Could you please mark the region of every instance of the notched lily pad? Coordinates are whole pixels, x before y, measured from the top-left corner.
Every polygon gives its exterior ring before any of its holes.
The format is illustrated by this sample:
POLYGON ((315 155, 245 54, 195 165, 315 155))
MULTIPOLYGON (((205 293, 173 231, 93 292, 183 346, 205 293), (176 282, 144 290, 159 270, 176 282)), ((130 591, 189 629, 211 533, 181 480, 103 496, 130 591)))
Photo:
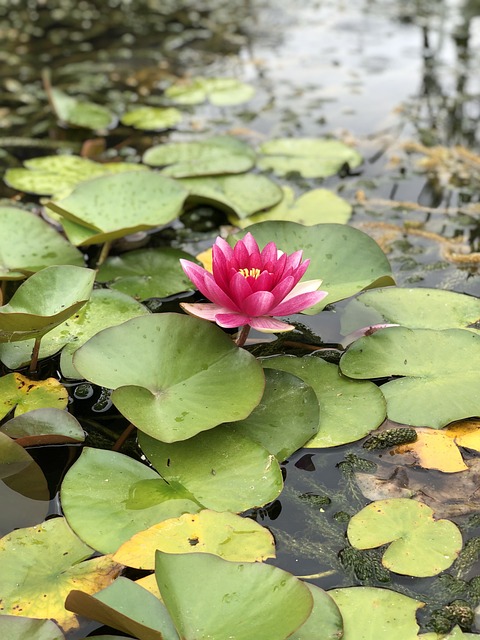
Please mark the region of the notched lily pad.
POLYGON ((457 526, 449 520, 433 520, 433 509, 415 500, 399 498, 399 499, 376 501, 365 507, 350 519, 347 531, 347 535, 352 546, 361 549, 369 549, 391 543, 383 555, 382 564, 396 573, 418 577, 425 577, 437 575, 451 566, 457 557, 462 547, 462 536, 457 526))
POLYGON ((169 129, 180 123, 183 117, 181 112, 177 109, 173 108, 163 108, 159 107, 143 106, 131 110, 124 114, 121 119, 122 124, 132 127, 139 130, 152 131, 161 131, 169 129))
POLYGON ((388 417, 397 422, 414 426, 427 426, 439 429, 455 420, 480 415, 480 397, 477 392, 480 381, 480 336, 469 331, 458 329, 438 331, 426 329, 409 329, 402 327, 390 327, 356 341, 347 351, 340 361, 341 372, 352 378, 381 378, 393 376, 403 376, 381 385, 381 389, 386 399, 388 417))
POLYGON ((249 101, 253 96, 255 92, 253 86, 242 82, 234 78, 209 78, 198 76, 190 79, 181 79, 166 89, 165 96, 177 104, 188 105, 200 104, 208 99, 213 105, 220 106, 230 106, 240 104, 249 101))
POLYGON ((147 150, 143 157, 143 162, 150 166, 163 167, 162 174, 178 178, 193 176, 203 176, 246 172, 254 166, 256 154, 249 146, 238 139, 226 136, 216 136, 205 140, 189 142, 173 142, 155 146, 147 150))
POLYGON ((301 138, 282 138, 263 143, 260 147, 261 154, 257 163, 261 170, 272 170, 276 175, 283 176, 296 171, 306 178, 320 178, 335 175, 346 166, 350 169, 357 168, 362 162, 362 156, 356 151, 342 142, 329 139, 301 138))

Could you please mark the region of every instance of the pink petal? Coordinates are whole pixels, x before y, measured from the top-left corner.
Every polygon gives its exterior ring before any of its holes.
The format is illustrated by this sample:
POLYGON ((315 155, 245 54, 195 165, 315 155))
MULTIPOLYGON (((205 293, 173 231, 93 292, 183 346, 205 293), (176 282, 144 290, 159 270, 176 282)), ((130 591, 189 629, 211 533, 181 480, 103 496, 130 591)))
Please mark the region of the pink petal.
POLYGON ((202 294, 214 303, 224 307, 232 311, 239 311, 239 307, 228 295, 214 280, 213 278, 205 278, 202 294))
POLYGON ((240 272, 236 272, 232 277, 229 284, 229 293, 232 298, 235 302, 238 310, 243 308, 243 300, 252 294, 252 288, 250 284, 247 279, 240 272))
POLYGON ((253 328, 261 332, 270 333, 288 331, 292 331, 295 327, 284 322, 267 316, 263 316, 261 317, 251 318, 248 323, 253 328))
POLYGON ((300 264, 302 260, 303 252, 304 251, 300 250, 288 255, 286 263, 285 270, 290 269, 296 269, 300 264))
POLYGON ((287 295, 293 288, 295 284, 295 279, 291 276, 287 276, 280 281, 271 291, 274 296, 275 300, 275 304, 282 302, 287 295))
POLYGON ((211 321, 215 321, 215 318, 218 313, 228 313, 228 309, 223 308, 219 305, 208 303, 180 303, 180 305, 188 314, 211 321))
POLYGON ((274 287, 274 278, 273 274, 267 271, 263 271, 257 279, 250 283, 254 291, 271 291, 274 287))
POLYGON ((215 320, 218 325, 224 328, 236 328, 250 323, 250 319, 249 317, 239 313, 221 313, 217 314, 215 320))
POLYGON ((310 263, 310 261, 309 260, 305 260, 302 264, 298 266, 298 268, 293 271, 292 275, 294 276, 295 280, 295 284, 298 283, 305 273, 310 263))
POLYGON ((221 237, 217 237, 213 247, 213 254, 217 253, 221 253, 228 262, 233 258, 234 252, 232 247, 221 237))
POLYGON ((327 292, 321 291, 314 291, 316 292, 304 293, 284 301, 269 311, 273 315, 280 316, 289 315, 300 312, 318 303, 328 295, 327 292))
POLYGON ((235 244, 234 249, 234 256, 240 268, 246 268, 249 258, 249 253, 242 239, 235 244))
POLYGON ((261 252, 262 263, 265 264, 276 261, 277 257, 277 250, 276 246, 274 242, 269 242, 264 248, 261 252))
POLYGON ((272 293, 268 291, 257 291, 249 296, 242 302, 241 309, 247 315, 255 317, 270 314, 270 310, 274 305, 275 299, 272 293))
POLYGON ((286 295, 283 301, 287 301, 292 298, 300 294, 307 293, 314 291, 317 291, 322 282, 321 278, 316 280, 311 280, 302 282, 295 285, 292 289, 288 295, 286 295))
POLYGON ((198 289, 205 295, 203 290, 202 290, 205 277, 208 272, 203 268, 190 261, 183 259, 179 259, 183 270, 187 276, 193 283, 197 289, 198 289))
POLYGON ((252 234, 248 231, 247 233, 241 241, 243 243, 247 250, 249 254, 260 254, 260 250, 258 245, 252 234))

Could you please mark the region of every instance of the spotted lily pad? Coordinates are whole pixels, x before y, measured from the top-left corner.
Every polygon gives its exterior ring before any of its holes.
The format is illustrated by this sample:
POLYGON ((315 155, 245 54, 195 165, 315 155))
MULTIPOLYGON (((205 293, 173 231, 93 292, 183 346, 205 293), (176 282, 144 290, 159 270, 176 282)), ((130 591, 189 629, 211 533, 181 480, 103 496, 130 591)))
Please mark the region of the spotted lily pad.
POLYGON ((0 577, 0 590, 2 594, 2 613, 37 618, 49 618, 56 622, 65 632, 79 627, 78 618, 66 610, 64 606, 65 599, 72 587, 80 587, 91 594, 110 584, 119 573, 122 567, 116 563, 108 556, 99 557, 85 561, 93 551, 73 533, 63 518, 54 518, 33 527, 14 531, 0 540, 0 559, 2 570, 0 577))
POLYGON ((261 506, 277 498, 283 487, 283 480, 279 464, 276 458, 263 447, 249 438, 226 429, 219 428, 201 433, 188 440, 172 443, 163 443, 139 432, 139 443, 142 450, 155 468, 171 487, 177 487, 182 494, 188 495, 204 508, 220 511, 242 512, 250 508, 261 506))
MULTIPOLYGON (((317 313, 328 304, 348 297, 366 289, 394 284, 389 263, 384 254, 374 240, 362 232, 346 225, 326 223, 307 227, 293 222, 284 222, 270 221, 253 225, 247 229, 255 238, 261 247, 272 241, 283 251, 289 254, 297 250, 303 250, 303 258, 309 258, 311 262, 305 277, 309 279, 322 278, 321 289, 328 292, 327 297, 303 313, 312 314, 317 313)), ((235 238, 243 237, 247 231, 236 234, 235 238)))
POLYGON ((235 138, 226 136, 216 136, 205 140, 189 142, 173 142, 152 147, 145 152, 143 160, 148 166, 163 167, 162 174, 178 178, 193 176, 202 176, 246 172, 254 166, 256 154, 247 144, 235 138))
POLYGON ((387 414, 390 419, 403 424, 440 428, 455 420, 480 415, 480 397, 477 392, 480 381, 480 335, 459 328, 440 331, 425 329, 410 329, 403 327, 390 327, 358 340, 347 351, 340 361, 341 372, 352 378, 380 378, 394 376, 403 376, 381 385, 381 389, 387 401, 387 414))
POLYGON ((199 552, 215 554, 227 560, 249 562, 261 561, 275 556, 275 547, 272 534, 265 528, 249 518, 244 518, 229 512, 220 512, 209 510, 203 510, 196 514, 185 514, 177 518, 169 519, 135 535, 128 541, 124 543, 114 555, 114 559, 121 564, 140 569, 155 569, 155 549, 170 553, 187 553, 199 552))
POLYGON ((32 339, 42 336, 79 310, 87 301, 90 296, 94 280, 95 274, 93 270, 80 267, 64 265, 46 267, 34 274, 27 280, 21 284, 7 304, 0 307, 0 342, 5 342, 32 339))
MULTIPOLYGON (((62 350, 60 365, 63 376, 71 378, 81 378, 72 363, 72 356, 78 348, 94 335, 105 328, 118 325, 132 318, 149 314, 148 309, 128 296, 118 291, 111 291, 103 289, 97 289, 92 292, 90 299, 78 312, 50 331, 42 339, 39 355, 40 358, 46 358, 62 350)), ((0 360, 11 369, 16 369, 29 362, 34 342, 31 339, 17 342, 0 344, 0 360)))
POLYGON ((462 547, 462 535, 457 526, 449 520, 433 520, 433 509, 423 503, 405 498, 386 500, 379 500, 368 505, 350 519, 347 531, 347 535, 352 546, 361 549, 369 549, 391 543, 383 555, 382 564, 390 570, 400 574, 418 577, 434 576, 450 567, 457 557, 462 547))
POLYGON ((200 104, 208 99, 213 104, 217 106, 228 106, 240 104, 246 102, 252 98, 255 91, 253 87, 234 78, 208 78, 199 76, 189 79, 182 79, 177 82, 166 89, 165 96, 177 104, 188 105, 200 104))
POLYGON ((342 312, 341 321, 342 333, 347 334, 366 326, 382 323, 390 323, 399 324, 410 328, 429 329, 467 328, 471 324, 477 322, 480 317, 480 299, 459 293, 445 290, 425 288, 402 288, 397 287, 378 289, 362 293, 348 304, 342 312))
POLYGON ((262 360, 263 367, 286 371, 299 377, 311 386, 316 395, 320 410, 318 432, 305 446, 315 448, 323 448, 337 446, 358 440, 377 427, 384 421, 386 410, 385 401, 379 388, 372 383, 358 385, 357 381, 350 380, 341 375, 337 366, 316 357, 308 356, 301 358, 290 356, 276 356, 262 360))
POLYGON ((383 638, 390 640, 416 640, 419 627, 416 620, 416 611, 425 605, 424 603, 388 589, 369 587, 352 587, 331 590, 327 593, 333 598, 340 610, 344 625, 344 633, 342 640, 375 640, 383 638))
POLYGON ((257 163, 262 170, 272 170, 276 175, 283 176, 296 171, 306 178, 317 178, 335 175, 346 166, 351 169, 358 167, 362 162, 362 158, 359 153, 342 142, 330 139, 300 138, 280 138, 263 143, 260 147, 261 154, 257 163))
POLYGON ((24 162, 24 168, 13 168, 6 171, 4 178, 5 182, 12 188, 25 192, 40 195, 51 195, 57 197, 65 197, 76 186, 81 182, 104 175, 120 173, 127 171, 149 171, 144 165, 120 162, 110 163, 100 163, 74 155, 57 155, 32 158, 24 162))
POLYGON ((41 218, 25 210, 11 206, 2 206, 0 210, 0 276, 2 280, 14 280, 21 279, 48 266, 61 264, 83 266, 84 262, 83 255, 41 218))
POLYGON ((228 213, 234 213, 238 218, 242 219, 262 210, 274 206, 282 199, 282 191, 276 184, 264 176, 253 174, 237 175, 195 178, 185 178, 178 181, 189 190, 189 195, 187 203, 191 205, 202 204, 208 204, 228 213))
POLYGON ((68 471, 62 484, 61 493, 62 507, 69 524, 81 539, 95 549, 104 553, 114 552, 135 534, 161 521, 187 513, 194 513, 202 508, 192 496, 169 484, 158 475, 154 470, 143 464, 119 453, 97 449, 85 448, 77 461, 68 471))
POLYGON ((241 219, 232 214, 229 215, 229 221, 234 225, 242 229, 259 222, 268 221, 290 221, 309 226, 321 223, 336 223, 345 224, 350 218, 353 209, 348 202, 331 191, 324 189, 315 189, 302 194, 296 201, 294 191, 289 187, 283 185, 282 189, 284 194, 282 201, 269 210, 251 215, 247 218, 241 219))
POLYGON ((99 269, 97 277, 97 282, 108 283, 109 287, 129 295, 139 300, 143 300, 154 297, 163 298, 179 292, 192 289, 192 283, 183 271, 179 262, 181 258, 194 261, 194 257, 185 252, 172 248, 153 248, 131 251, 121 255, 109 257, 99 269))
POLYGON ((148 131, 162 131, 173 127, 182 121, 182 114, 178 109, 172 108, 167 108, 144 106, 130 110, 122 116, 121 121, 123 125, 131 126, 136 129, 148 131))
POLYGON ((113 389, 112 400, 121 413, 140 429, 154 437, 169 442, 186 439, 206 429, 210 429, 223 422, 240 420, 246 417, 261 400, 265 382, 262 368, 251 354, 235 345, 231 338, 214 325, 192 317, 167 313, 136 318, 97 334, 75 352, 73 364, 82 376, 93 383, 113 389))
POLYGON ((49 407, 60 409, 64 409, 67 405, 68 401, 68 393, 65 387, 55 378, 50 378, 39 381, 31 380, 18 373, 9 373, 0 378, 0 418, 5 417, 11 410, 15 408, 15 415, 17 416, 35 409, 49 407))
POLYGON ((180 637, 189 640, 213 638, 228 638, 234 632, 236 640, 248 640, 264 638, 271 640, 285 640, 306 621, 312 610, 313 598, 307 586, 292 575, 276 567, 261 563, 246 563, 230 562, 213 555, 203 553, 183 554, 168 554, 156 551, 156 578, 161 595, 180 637))
POLYGON ((64 123, 79 127, 97 130, 107 129, 115 125, 117 121, 115 117, 107 108, 97 104, 67 95, 66 93, 56 88, 52 88, 49 93, 50 100, 58 118, 64 123))
POLYGON ((72 242, 79 245, 85 245, 109 241, 139 231, 160 227, 172 221, 180 214, 187 192, 179 183, 153 172, 140 172, 139 171, 101 177, 78 184, 70 195, 63 199, 49 202, 47 206, 74 225, 65 225, 65 231, 72 242))

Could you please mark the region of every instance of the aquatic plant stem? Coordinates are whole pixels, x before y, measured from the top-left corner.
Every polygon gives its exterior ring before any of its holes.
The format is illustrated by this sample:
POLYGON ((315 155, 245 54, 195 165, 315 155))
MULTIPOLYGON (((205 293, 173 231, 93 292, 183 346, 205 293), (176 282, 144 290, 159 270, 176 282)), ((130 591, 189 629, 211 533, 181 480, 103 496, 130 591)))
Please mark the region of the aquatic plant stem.
POLYGON ((235 342, 237 346, 242 347, 245 343, 248 336, 251 328, 250 325, 244 325, 240 330, 236 337, 235 342))
POLYGON ((35 372, 37 368, 39 352, 41 340, 41 336, 36 338, 35 339, 34 347, 33 347, 31 359, 29 367, 29 373, 31 374, 35 372))
POLYGON ((133 430, 137 428, 131 423, 130 423, 115 442, 112 448, 112 451, 119 451, 129 436, 133 431, 133 430))
POLYGON ((98 271, 98 269, 105 261, 109 254, 112 245, 112 241, 108 241, 103 244, 103 245, 96 264, 96 268, 98 271))

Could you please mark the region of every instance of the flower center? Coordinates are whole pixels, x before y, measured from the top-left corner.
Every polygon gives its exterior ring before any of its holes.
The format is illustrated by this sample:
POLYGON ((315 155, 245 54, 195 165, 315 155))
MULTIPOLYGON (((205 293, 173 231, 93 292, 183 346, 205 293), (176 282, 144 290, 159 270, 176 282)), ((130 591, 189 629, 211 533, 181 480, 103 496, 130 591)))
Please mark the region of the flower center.
POLYGON ((241 268, 243 269, 239 269, 239 273, 241 273, 245 278, 250 277, 254 277, 252 278, 256 279, 259 277, 261 272, 260 269, 256 268, 246 269, 248 268, 241 268))

